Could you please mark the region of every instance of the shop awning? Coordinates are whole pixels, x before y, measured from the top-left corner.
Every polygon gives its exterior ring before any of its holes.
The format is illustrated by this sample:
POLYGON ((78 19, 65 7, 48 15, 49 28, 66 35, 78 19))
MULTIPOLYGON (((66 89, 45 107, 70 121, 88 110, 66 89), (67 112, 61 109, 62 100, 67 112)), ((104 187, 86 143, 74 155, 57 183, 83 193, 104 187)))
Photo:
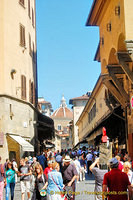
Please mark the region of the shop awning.
POLYGON ((21 136, 13 135, 9 135, 12 139, 16 141, 22 148, 23 151, 34 152, 34 146, 32 145, 23 138, 21 136))

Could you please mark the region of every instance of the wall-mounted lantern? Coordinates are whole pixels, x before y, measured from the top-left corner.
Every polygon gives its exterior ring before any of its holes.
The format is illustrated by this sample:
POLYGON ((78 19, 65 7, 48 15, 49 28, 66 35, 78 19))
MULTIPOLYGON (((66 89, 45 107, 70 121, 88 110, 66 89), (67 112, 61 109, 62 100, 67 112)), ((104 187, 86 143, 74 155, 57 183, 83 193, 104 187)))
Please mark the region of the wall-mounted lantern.
POLYGON ((17 71, 14 69, 12 69, 10 73, 11 74, 11 78, 14 79, 14 75, 17 71))

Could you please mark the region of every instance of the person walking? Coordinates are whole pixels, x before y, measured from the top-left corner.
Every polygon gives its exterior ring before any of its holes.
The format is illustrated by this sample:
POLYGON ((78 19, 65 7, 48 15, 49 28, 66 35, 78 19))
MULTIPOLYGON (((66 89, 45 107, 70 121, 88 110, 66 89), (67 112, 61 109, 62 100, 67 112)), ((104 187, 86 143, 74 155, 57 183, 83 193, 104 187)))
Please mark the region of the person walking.
POLYGON ((18 172, 17 172, 20 177, 21 194, 21 200, 24 200, 25 192, 26 191, 27 191, 28 199, 29 200, 31 200, 30 195, 30 175, 32 174, 29 166, 27 164, 26 166, 25 160, 23 157, 20 161, 20 166, 18 170, 18 172))
POLYGON ((47 181, 46 177, 44 176, 42 167, 38 162, 35 166, 35 178, 36 176, 35 183, 35 188, 33 192, 32 200, 45 200, 47 199, 46 196, 42 196, 42 192, 41 194, 42 189, 46 183, 47 181))
POLYGON ((103 182, 104 174, 108 172, 108 170, 105 170, 101 169, 101 166, 99 162, 99 158, 96 158, 96 159, 92 164, 89 169, 94 175, 95 177, 95 190, 94 188, 95 196, 95 200, 102 200, 102 186, 103 182))
POLYGON ((63 181, 61 173, 59 171, 60 167, 59 169, 59 164, 56 162, 55 161, 52 165, 52 169, 53 169, 52 171, 48 173, 48 181, 45 185, 43 189, 46 189, 47 186, 47 196, 48 200, 62 200, 61 193, 63 190, 63 181))
POLYGON ((74 156, 73 161, 74 164, 76 168, 78 174, 77 179, 77 184, 79 181, 80 176, 81 166, 77 156, 74 156))
POLYGON ((80 156, 79 160, 81 168, 80 169, 80 181, 84 181, 85 179, 86 163, 84 156, 80 156))
POLYGON ((60 172, 62 169, 62 157, 58 149, 57 154, 55 158, 57 163, 59 163, 60 167, 60 172))
POLYGON ((16 174, 14 169, 13 171, 13 166, 11 162, 9 162, 7 163, 6 172, 6 182, 7 180, 6 189, 6 200, 9 200, 9 196, 11 191, 11 200, 15 199, 14 198, 14 194, 15 184, 15 174, 16 174))
POLYGON ((35 182, 36 176, 35 177, 36 173, 35 171, 35 167, 38 163, 39 164, 41 163, 37 162, 37 158, 35 157, 33 157, 33 163, 32 163, 30 168, 32 172, 31 179, 31 190, 33 191, 35 186, 35 182))
POLYGON ((123 170, 122 171, 126 173, 128 176, 130 182, 133 188, 133 172, 131 170, 131 165, 127 160, 123 165, 123 170))
POLYGON ((130 184, 127 174, 123 172, 122 173, 120 169, 118 169, 118 164, 119 164, 117 159, 115 158, 111 158, 113 159, 109 160, 109 165, 111 169, 112 170, 108 172, 104 175, 103 186, 103 199, 105 195, 106 197, 106 192, 108 200, 119 200, 117 199, 124 200, 128 200, 127 189, 131 192, 132 192, 131 182, 130 184), (107 188, 108 188, 108 192, 107 193, 107 188))
POLYGON ((87 164, 87 172, 88 174, 92 174, 92 173, 89 169, 90 165, 92 164, 93 156, 90 150, 89 149, 87 156, 86 154, 87 164))
MULTIPOLYGON (((63 158, 64 167, 63 165, 62 170, 63 182, 65 186, 67 186, 72 187, 73 191, 73 193, 75 193, 75 180, 76 180, 78 175, 75 165, 70 163, 71 161, 71 159, 69 155, 66 155, 64 159, 63 158)), ((72 199, 73 200, 75 199, 75 195, 74 194, 72 199)))
POLYGON ((48 163, 48 167, 45 168, 44 173, 44 174, 48 180, 48 173, 52 171, 53 170, 52 167, 52 162, 53 164, 52 160, 50 160, 46 163, 48 163))
POLYGON ((4 168, 1 162, 2 159, 0 155, 0 200, 3 200, 3 195, 4 185, 6 185, 6 180, 5 175, 4 168))

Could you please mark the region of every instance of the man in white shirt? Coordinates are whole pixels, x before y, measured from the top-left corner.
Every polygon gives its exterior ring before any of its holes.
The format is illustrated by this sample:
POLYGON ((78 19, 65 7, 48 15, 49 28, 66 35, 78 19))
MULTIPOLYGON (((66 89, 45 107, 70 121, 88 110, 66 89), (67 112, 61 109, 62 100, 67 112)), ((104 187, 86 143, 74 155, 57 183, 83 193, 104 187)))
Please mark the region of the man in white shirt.
POLYGON ((92 153, 90 152, 92 151, 89 151, 86 157, 87 161, 87 173, 90 174, 88 173, 92 174, 92 173, 89 168, 92 163, 93 157, 92 153))

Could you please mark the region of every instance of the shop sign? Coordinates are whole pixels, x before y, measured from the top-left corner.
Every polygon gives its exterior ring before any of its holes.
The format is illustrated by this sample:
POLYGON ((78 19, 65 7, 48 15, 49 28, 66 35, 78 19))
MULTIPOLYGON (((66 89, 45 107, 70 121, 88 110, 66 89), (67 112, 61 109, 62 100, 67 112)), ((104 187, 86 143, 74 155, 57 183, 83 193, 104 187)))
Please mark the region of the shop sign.
POLYGON ((4 133, 2 132, 0 132, 0 145, 4 145, 4 133))
POLYGON ((99 158, 101 166, 102 165, 107 165, 109 160, 112 158, 112 143, 110 142, 108 146, 107 143, 102 143, 100 146, 100 153, 99 158))
POLYGON ((131 102, 130 100, 131 104, 131 108, 133 109, 133 95, 131 98, 131 102))

